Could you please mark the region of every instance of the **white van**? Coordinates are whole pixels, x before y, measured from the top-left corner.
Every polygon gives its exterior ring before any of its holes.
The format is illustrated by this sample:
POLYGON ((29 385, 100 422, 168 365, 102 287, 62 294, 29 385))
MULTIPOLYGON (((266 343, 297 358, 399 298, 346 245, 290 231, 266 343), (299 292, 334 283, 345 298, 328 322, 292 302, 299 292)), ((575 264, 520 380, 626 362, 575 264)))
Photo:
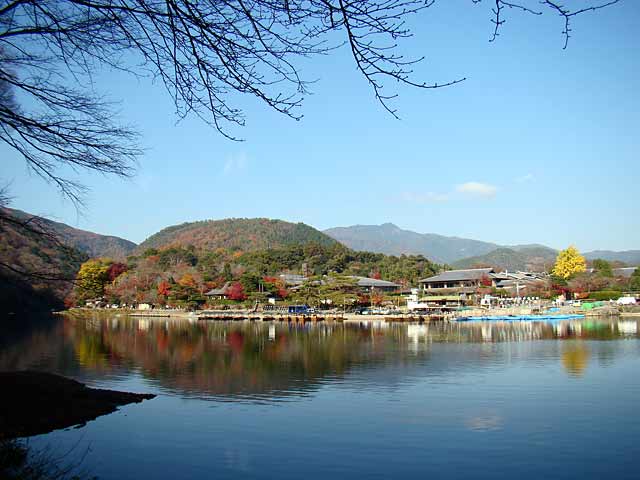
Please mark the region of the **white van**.
POLYGON ((634 305, 637 303, 635 297, 627 296, 623 297, 621 297, 615 302, 619 305, 634 305))

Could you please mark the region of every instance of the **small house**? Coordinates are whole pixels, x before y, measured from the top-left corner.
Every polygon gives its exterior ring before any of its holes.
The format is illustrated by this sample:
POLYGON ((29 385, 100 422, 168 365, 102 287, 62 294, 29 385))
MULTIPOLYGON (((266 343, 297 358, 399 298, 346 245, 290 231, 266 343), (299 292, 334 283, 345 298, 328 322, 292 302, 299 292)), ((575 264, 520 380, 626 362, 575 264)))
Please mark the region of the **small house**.
POLYGON ((227 298, 228 294, 227 294, 229 287, 230 289, 231 282, 226 282, 222 287, 215 289, 213 289, 205 293, 204 295, 211 298, 216 299, 223 299, 227 298))

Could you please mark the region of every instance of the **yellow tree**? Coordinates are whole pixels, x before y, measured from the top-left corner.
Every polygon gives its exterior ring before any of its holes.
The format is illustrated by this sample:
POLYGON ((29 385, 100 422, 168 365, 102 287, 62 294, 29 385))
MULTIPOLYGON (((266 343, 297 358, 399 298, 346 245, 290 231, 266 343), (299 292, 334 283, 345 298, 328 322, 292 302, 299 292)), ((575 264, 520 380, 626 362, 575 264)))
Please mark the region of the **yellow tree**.
POLYGON ((110 259, 92 259, 82 264, 76 278, 76 291, 79 299, 83 300, 102 297, 104 293, 105 287, 109 279, 108 273, 109 266, 113 263, 110 259))
POLYGON ((586 263, 585 259, 574 246, 569 246, 567 249, 560 251, 557 257, 555 265, 552 271, 552 274, 563 279, 568 279, 574 275, 586 271, 586 263))

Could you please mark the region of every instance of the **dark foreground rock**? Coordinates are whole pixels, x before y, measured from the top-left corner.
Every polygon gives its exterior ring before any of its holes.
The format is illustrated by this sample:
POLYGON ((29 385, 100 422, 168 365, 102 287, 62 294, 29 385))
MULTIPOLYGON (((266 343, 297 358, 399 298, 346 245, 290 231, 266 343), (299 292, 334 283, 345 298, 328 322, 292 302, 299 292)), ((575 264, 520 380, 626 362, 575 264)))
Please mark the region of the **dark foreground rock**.
POLYGON ((57 429, 83 424, 100 416, 114 412, 120 406, 154 398, 153 394, 141 394, 89 388, 77 381, 49 373, 30 371, 20 371, 18 372, 0 372, 0 439, 15 438, 47 433, 57 429))

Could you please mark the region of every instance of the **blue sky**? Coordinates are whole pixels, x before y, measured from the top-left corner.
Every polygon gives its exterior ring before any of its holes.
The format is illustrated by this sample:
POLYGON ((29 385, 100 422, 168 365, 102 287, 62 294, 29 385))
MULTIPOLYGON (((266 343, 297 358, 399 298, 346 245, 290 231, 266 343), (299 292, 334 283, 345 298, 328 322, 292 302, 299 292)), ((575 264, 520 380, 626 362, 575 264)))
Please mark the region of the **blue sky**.
POLYGON ((541 243, 560 248, 572 243, 583 249, 640 249, 640 229, 638 225, 638 133, 640 129, 640 94, 637 87, 640 76, 640 2, 626 0, 608 9, 574 18, 569 46, 563 51, 562 20, 550 13, 537 18, 510 11, 498 41, 491 43, 490 1, 477 6, 466 0, 442 1, 412 20, 415 36, 401 46, 403 53, 427 58, 415 68, 416 79, 439 83, 465 76, 468 80, 450 88, 427 91, 399 86, 399 97, 394 103, 402 120, 395 120, 378 105, 364 79, 359 76, 346 48, 299 64, 306 79, 318 79, 304 103, 301 122, 286 118, 249 99, 243 100, 248 126, 232 131, 246 141, 230 142, 194 117, 177 123, 172 104, 160 85, 103 71, 97 78, 97 88, 120 101, 121 118, 140 127, 146 152, 133 179, 125 180, 93 174, 69 172, 90 187, 86 209, 81 215, 48 184, 28 173, 22 159, 2 146, 3 178, 10 179, 15 207, 81 228, 140 241, 163 227, 186 221, 232 217, 267 217, 304 222, 318 228, 390 222, 411 230, 474 238, 506 244, 541 243))

